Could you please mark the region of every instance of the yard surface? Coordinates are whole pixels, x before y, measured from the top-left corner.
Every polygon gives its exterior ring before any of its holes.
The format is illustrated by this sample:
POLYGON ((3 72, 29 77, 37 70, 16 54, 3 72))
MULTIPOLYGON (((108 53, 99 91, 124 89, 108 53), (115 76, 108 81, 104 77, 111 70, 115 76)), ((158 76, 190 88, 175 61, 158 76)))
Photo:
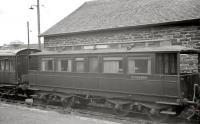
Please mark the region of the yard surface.
POLYGON ((0 101, 0 124, 121 124, 119 123, 102 120, 92 118, 82 117, 77 115, 69 114, 61 114, 57 112, 53 111, 49 111, 32 108, 29 108, 25 106, 18 105, 14 105, 2 103, 0 101))

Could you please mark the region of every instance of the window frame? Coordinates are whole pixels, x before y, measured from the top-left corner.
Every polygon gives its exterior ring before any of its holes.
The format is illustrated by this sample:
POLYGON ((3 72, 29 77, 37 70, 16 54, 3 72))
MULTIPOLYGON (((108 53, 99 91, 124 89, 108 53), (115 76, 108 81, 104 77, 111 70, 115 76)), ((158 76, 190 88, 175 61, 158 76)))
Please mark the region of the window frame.
POLYGON ((136 75, 140 74, 147 75, 151 75, 152 73, 152 61, 151 57, 147 56, 140 56, 142 57, 138 56, 128 56, 127 59, 127 74, 132 75, 136 75), (134 73, 130 73, 129 66, 129 60, 134 60, 134 69, 135 67, 135 60, 147 60, 147 73, 135 73, 135 70, 134 73))
POLYGON ((5 59, 0 59, 0 71, 3 72, 5 71, 5 59))
POLYGON ((56 71, 57 72, 72 72, 73 64, 73 62, 71 58, 57 58, 56 71), (62 71, 62 64, 61 61, 63 60, 67 60, 67 71, 62 71), (70 67, 71 65, 70 69, 71 68, 69 71, 69 61, 71 61, 70 67), (59 60, 60 62, 60 68, 61 70, 58 70, 59 66, 59 60))
MULTIPOLYGON (((41 65, 40 66, 41 66, 41 69, 40 69, 42 72, 54 72, 55 71, 55 59, 51 57, 48 58, 49 57, 41 58, 41 65), (46 67, 45 62, 48 62, 49 60, 52 60, 52 70, 46 70, 45 66, 46 67), (43 62, 44 62, 44 70, 43 70, 43 62)), ((47 65, 48 66, 48 65, 47 65)), ((47 68, 48 68, 48 67, 47 68)))
POLYGON ((178 73, 177 67, 180 65, 177 64, 177 60, 178 61, 176 57, 177 57, 177 54, 175 53, 159 53, 155 54, 155 65, 156 63, 155 70, 155 74, 164 75, 177 75, 178 73), (172 63, 173 60, 173 65, 172 63), (172 58, 174 59, 171 59, 172 58), (172 67, 173 66, 175 67, 172 67))
POLYGON ((74 62, 73 60, 74 64, 73 62, 74 66, 74 72, 77 73, 86 73, 86 67, 87 69, 86 64, 86 58, 84 57, 80 57, 76 56, 78 57, 74 57, 74 62), (83 71, 82 72, 78 72, 77 69, 77 62, 83 62, 83 71))
MULTIPOLYGON (((119 56, 115 55, 113 56, 102 56, 102 67, 101 65, 102 70, 102 74, 124 74, 125 73, 124 62, 124 56, 119 56), (116 60, 121 60, 122 64, 122 71, 117 72, 119 73, 109 72, 104 72, 104 62, 107 61, 115 61, 116 60), (115 60, 111 59, 104 60, 106 59, 104 58, 115 58, 115 60), (116 58, 120 58, 121 59, 116 59, 116 58)), ((119 65, 120 67, 120 62, 119 65)), ((120 69, 120 68, 119 67, 119 69, 120 69)))
POLYGON ((90 73, 99 73, 100 71, 100 60, 99 56, 88 56, 87 59, 87 72, 90 73), (97 60, 97 71, 93 72, 90 71, 90 59, 92 58, 96 58, 97 60))

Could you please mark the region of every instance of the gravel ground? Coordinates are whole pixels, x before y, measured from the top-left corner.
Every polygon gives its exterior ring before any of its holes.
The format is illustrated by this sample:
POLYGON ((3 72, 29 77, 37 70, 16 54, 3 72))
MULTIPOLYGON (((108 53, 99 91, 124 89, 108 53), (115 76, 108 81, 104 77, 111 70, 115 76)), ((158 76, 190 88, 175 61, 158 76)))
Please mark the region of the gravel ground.
POLYGON ((0 101, 0 124, 121 124, 119 123, 106 121, 104 120, 93 119, 85 117, 81 117, 76 115, 70 114, 62 114, 52 111, 48 111, 31 108, 26 107, 22 106, 13 105, 2 103, 0 101))

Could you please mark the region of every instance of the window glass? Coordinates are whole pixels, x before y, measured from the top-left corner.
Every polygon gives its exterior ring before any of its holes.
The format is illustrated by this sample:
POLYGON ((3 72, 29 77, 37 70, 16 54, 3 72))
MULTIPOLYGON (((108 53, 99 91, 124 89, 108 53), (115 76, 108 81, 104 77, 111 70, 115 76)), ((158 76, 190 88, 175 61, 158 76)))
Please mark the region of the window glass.
POLYGON ((8 71, 9 71, 9 60, 5 60, 5 70, 8 71))
POLYGON ((84 72, 84 58, 77 58, 75 59, 76 63, 76 72, 84 72))
POLYGON ((129 57, 128 60, 128 72, 131 74, 135 74, 139 73, 140 75, 140 73, 145 74, 150 74, 151 72, 151 60, 147 57, 129 57))
POLYGON ((160 42, 149 42, 148 45, 150 47, 159 47, 160 46, 160 42))
POLYGON ((159 74, 167 74, 172 75, 177 73, 177 60, 176 55, 178 54, 172 53, 159 53, 157 54, 156 55, 156 73, 159 74))
POLYGON ((123 71, 123 66, 122 62, 123 58, 121 57, 104 57, 103 68, 103 72, 106 73, 122 73, 123 71))
POLYGON ((10 72, 14 72, 15 71, 14 62, 15 61, 10 61, 10 72))
POLYGON ((72 46, 66 46, 62 49, 65 50, 72 50, 72 46))
POLYGON ((53 60, 49 60, 47 61, 46 70, 53 70, 53 60))
POLYGON ((4 71, 4 60, 0 60, 0 70, 3 71, 4 71))
POLYGON ((96 45, 96 48, 99 49, 103 49, 108 48, 108 45, 96 45))
POLYGON ((74 49, 77 50, 81 50, 82 48, 82 46, 75 46, 74 49))
POLYGON ((89 72, 98 72, 98 58, 96 57, 92 57, 94 58, 89 58, 89 72))
POLYGON ((67 72, 71 72, 71 64, 72 64, 71 60, 65 59, 61 59, 59 60, 58 61, 58 71, 61 72, 63 71, 67 72))
POLYGON ((167 74, 169 73, 169 55, 168 54, 164 54, 164 63, 165 61, 164 68, 164 73, 167 74))
POLYGON ((90 47, 88 44, 87 46, 83 46, 83 49, 94 49, 94 45, 90 45, 90 47))
POLYGON ((46 58, 42 60, 42 71, 53 71, 54 69, 54 63, 53 59, 49 59, 51 58, 47 59, 46 58))
POLYGON ((112 44, 108 45, 111 46, 109 47, 115 49, 119 48, 119 44, 115 43, 117 44, 112 44))
POLYGON ((145 42, 136 42, 138 43, 134 43, 134 47, 138 48, 141 47, 145 47, 145 42))

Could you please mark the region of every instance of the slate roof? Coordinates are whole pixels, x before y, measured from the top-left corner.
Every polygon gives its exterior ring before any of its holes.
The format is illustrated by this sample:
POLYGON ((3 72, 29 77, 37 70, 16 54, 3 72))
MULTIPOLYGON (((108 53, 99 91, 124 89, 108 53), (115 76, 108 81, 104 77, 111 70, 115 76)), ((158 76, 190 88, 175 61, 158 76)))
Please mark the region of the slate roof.
POLYGON ((200 0, 96 0, 94 1, 89 1, 83 4, 82 6, 59 22, 41 35, 45 35, 60 34, 80 32, 86 31, 90 31, 114 28, 125 27, 145 25, 163 23, 188 20, 196 19, 200 19, 200 0))

